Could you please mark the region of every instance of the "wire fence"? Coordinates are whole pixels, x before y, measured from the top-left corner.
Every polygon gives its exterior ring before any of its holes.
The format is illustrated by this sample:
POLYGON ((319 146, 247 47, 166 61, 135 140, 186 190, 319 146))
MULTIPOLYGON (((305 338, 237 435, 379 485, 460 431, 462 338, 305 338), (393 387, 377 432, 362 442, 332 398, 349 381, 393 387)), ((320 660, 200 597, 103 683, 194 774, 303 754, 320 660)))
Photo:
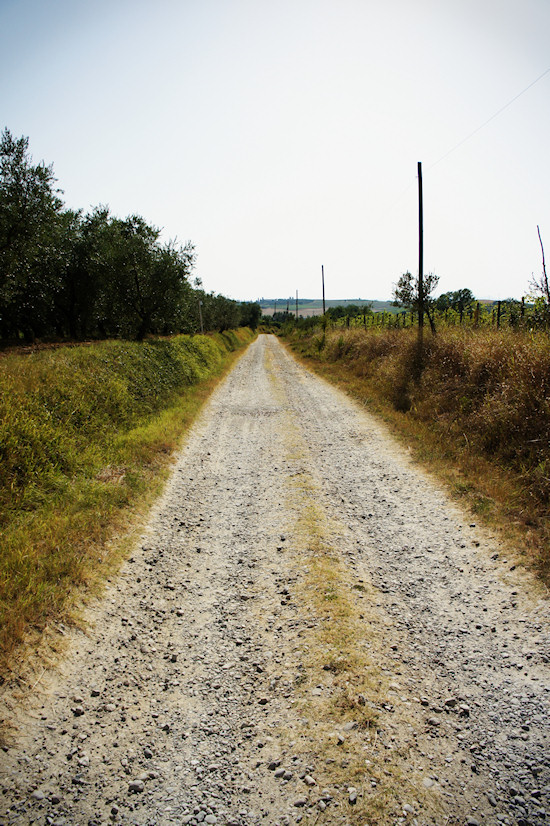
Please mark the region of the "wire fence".
MULTIPOLYGON (((432 307, 429 312, 435 328, 439 326, 459 326, 473 328, 492 328, 497 329, 506 327, 527 330, 550 330, 550 308, 541 301, 530 305, 523 300, 518 302, 500 301, 490 304, 478 302, 461 309, 448 308, 442 311, 432 307)), ((354 315, 346 315, 335 318, 328 316, 327 321, 334 327, 395 328, 408 328, 418 326, 418 312, 413 309, 399 309, 393 312, 389 311, 373 312, 366 308, 362 313, 354 315)), ((301 326, 313 327, 326 323, 321 315, 313 318, 298 319, 297 323, 301 326)))

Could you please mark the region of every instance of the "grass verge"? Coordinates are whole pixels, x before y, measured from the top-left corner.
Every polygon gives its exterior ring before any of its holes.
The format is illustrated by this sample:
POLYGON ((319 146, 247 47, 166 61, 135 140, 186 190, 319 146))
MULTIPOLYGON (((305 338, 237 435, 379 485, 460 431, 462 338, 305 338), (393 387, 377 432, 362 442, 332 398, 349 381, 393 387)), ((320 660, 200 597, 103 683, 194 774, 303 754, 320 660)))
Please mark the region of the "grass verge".
POLYGON ((3 358, 0 364, 0 536, 0 676, 8 674, 24 639, 35 643, 49 624, 68 621, 82 591, 99 585, 119 563, 126 547, 123 537, 157 497, 168 474, 172 454, 208 396, 252 337, 250 330, 211 336, 185 336, 143 343, 111 342, 3 358))
POLYGON ((450 328, 427 340, 421 364, 416 359, 416 331, 403 330, 367 331, 327 331, 291 335, 285 340, 303 362, 384 419, 395 435, 409 447, 416 458, 443 481, 455 498, 468 507, 478 520, 500 533, 507 543, 521 552, 524 562, 534 569, 547 587, 550 583, 550 339, 543 334, 534 335, 509 331, 463 331, 450 328))

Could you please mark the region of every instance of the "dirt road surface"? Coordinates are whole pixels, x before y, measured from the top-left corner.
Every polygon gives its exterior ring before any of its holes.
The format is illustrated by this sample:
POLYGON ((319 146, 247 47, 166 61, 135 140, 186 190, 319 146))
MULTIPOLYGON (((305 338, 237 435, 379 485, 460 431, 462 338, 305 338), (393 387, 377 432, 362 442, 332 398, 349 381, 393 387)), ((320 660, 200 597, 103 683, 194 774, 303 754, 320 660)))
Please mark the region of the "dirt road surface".
POLYGON ((366 412, 294 361, 274 336, 259 336, 211 398, 177 458, 172 478, 133 554, 87 615, 87 630, 65 630, 71 639, 61 667, 42 678, 22 704, 5 688, 3 717, 13 724, 11 740, 1 752, 0 824, 295 824, 524 824, 542 825, 550 820, 548 601, 494 540, 462 514, 366 412))

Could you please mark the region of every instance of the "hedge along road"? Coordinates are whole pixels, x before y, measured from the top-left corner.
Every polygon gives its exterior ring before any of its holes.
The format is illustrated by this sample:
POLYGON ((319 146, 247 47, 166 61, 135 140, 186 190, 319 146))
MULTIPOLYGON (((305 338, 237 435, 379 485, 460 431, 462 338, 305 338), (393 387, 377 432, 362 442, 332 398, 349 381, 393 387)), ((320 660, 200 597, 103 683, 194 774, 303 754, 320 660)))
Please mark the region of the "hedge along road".
POLYGON ((287 824, 292 823, 543 824, 550 814, 548 630, 548 606, 527 574, 514 567, 496 541, 469 522, 368 413, 298 364, 273 336, 259 336, 210 399, 177 458, 172 477, 135 551, 98 603, 87 610, 87 631, 72 630, 64 662, 44 677, 22 703, 4 688, 4 715, 14 726, 1 754, 0 823, 107 824, 287 824))

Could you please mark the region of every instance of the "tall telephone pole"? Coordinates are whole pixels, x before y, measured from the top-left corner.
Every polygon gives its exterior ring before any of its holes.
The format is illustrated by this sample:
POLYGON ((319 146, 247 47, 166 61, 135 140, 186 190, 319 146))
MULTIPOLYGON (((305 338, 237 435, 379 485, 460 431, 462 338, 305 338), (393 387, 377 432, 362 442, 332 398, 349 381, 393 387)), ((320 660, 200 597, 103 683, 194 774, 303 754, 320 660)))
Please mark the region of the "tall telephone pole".
POLYGON ((418 161, 418 183, 419 205, 419 273, 418 277, 419 311, 419 334, 422 335, 424 320, 424 298, 423 275, 423 202, 422 179, 422 164, 418 161))
POLYGON ((296 290, 296 311, 295 309, 296 317, 296 321, 298 318, 298 290, 296 290))
POLYGON ((201 299, 200 298, 198 302, 199 316, 200 320, 201 334, 204 334, 204 329, 202 311, 202 303, 203 303, 201 299))

